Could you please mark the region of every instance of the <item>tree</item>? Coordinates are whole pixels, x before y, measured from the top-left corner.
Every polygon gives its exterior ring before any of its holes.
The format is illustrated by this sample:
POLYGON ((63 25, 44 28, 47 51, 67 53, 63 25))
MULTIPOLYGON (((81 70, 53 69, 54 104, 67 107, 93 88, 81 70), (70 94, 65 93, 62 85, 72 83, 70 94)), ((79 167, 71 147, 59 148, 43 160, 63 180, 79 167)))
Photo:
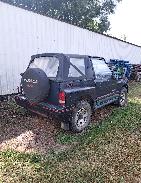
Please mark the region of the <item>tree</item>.
POLYGON ((114 13, 115 8, 118 2, 122 1, 120 0, 1 0, 11 4, 22 7, 27 9, 56 19, 84 28, 88 29, 92 31, 96 31, 102 33, 106 32, 110 27, 110 23, 108 19, 109 15, 114 13))

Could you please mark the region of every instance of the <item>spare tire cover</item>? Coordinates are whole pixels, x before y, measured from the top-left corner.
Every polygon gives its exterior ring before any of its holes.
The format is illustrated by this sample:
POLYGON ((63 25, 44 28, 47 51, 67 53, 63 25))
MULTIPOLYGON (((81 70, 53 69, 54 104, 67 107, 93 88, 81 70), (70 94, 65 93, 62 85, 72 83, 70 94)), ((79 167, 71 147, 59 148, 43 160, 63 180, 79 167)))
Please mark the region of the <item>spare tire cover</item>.
POLYGON ((29 100, 34 102, 38 102, 42 100, 46 97, 47 97, 49 90, 49 80, 45 72, 42 70, 38 68, 28 68, 23 75, 21 80, 21 84, 25 95, 28 99, 29 100))

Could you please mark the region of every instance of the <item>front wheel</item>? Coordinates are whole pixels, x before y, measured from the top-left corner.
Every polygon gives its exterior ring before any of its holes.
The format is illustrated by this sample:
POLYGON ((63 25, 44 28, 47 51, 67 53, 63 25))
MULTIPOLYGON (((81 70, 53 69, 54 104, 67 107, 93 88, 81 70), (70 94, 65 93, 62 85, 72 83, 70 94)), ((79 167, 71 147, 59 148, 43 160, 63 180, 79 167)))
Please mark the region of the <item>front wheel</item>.
POLYGON ((90 104, 86 101, 80 101, 76 106, 73 111, 72 113, 71 122, 70 120, 71 129, 72 131, 77 132, 78 132, 78 133, 83 131, 89 124, 91 120, 91 108, 90 104))
POLYGON ((118 106, 122 107, 127 106, 128 101, 127 94, 127 89, 125 88, 123 88, 120 93, 120 95, 118 101, 118 106))

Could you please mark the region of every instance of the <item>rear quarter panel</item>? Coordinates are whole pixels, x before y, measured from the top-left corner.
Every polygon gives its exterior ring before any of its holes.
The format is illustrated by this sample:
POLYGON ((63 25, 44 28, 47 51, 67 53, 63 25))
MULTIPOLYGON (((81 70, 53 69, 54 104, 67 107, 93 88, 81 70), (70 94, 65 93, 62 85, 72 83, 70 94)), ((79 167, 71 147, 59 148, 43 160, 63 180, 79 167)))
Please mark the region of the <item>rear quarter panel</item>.
POLYGON ((94 102, 95 100, 95 95, 96 97, 95 92, 95 87, 84 87, 82 88, 78 87, 76 88, 66 89, 64 90, 66 95, 66 106, 70 106, 75 105, 81 100, 86 99, 88 99, 94 102))

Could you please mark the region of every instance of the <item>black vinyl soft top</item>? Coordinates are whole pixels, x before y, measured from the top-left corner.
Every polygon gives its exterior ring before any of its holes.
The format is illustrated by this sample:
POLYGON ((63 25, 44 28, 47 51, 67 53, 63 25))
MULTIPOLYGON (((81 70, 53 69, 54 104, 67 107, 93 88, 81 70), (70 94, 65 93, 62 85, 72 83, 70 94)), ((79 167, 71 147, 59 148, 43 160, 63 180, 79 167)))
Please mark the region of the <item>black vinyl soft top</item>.
MULTIPOLYGON (((28 66, 28 69, 30 65, 34 60, 35 58, 46 57, 56 57, 58 58, 60 63, 59 64, 59 68, 58 73, 56 79, 57 80, 64 80, 68 79, 69 66, 72 65, 82 76, 82 78, 87 78, 89 74, 87 73, 86 75, 81 72, 77 67, 70 62, 70 58, 85 58, 83 59, 88 60, 91 58, 95 58, 99 60, 104 60, 105 62, 105 59, 103 57, 93 56, 86 55, 72 54, 55 53, 41 53, 43 54, 38 54, 31 56, 31 59, 28 66), (64 63, 65 60, 65 65, 64 63)), ((88 63, 87 61, 85 62, 88 63)))
POLYGON ((91 58, 95 58, 101 60, 106 60, 102 57, 96 56, 84 55, 74 54, 70 54, 56 53, 41 53, 43 54, 39 54, 33 55, 31 56, 31 60, 34 60, 36 58, 43 57, 47 57, 56 56, 56 57, 60 56, 64 56, 74 58, 83 58, 81 57, 85 58, 89 58, 87 57, 91 58))

